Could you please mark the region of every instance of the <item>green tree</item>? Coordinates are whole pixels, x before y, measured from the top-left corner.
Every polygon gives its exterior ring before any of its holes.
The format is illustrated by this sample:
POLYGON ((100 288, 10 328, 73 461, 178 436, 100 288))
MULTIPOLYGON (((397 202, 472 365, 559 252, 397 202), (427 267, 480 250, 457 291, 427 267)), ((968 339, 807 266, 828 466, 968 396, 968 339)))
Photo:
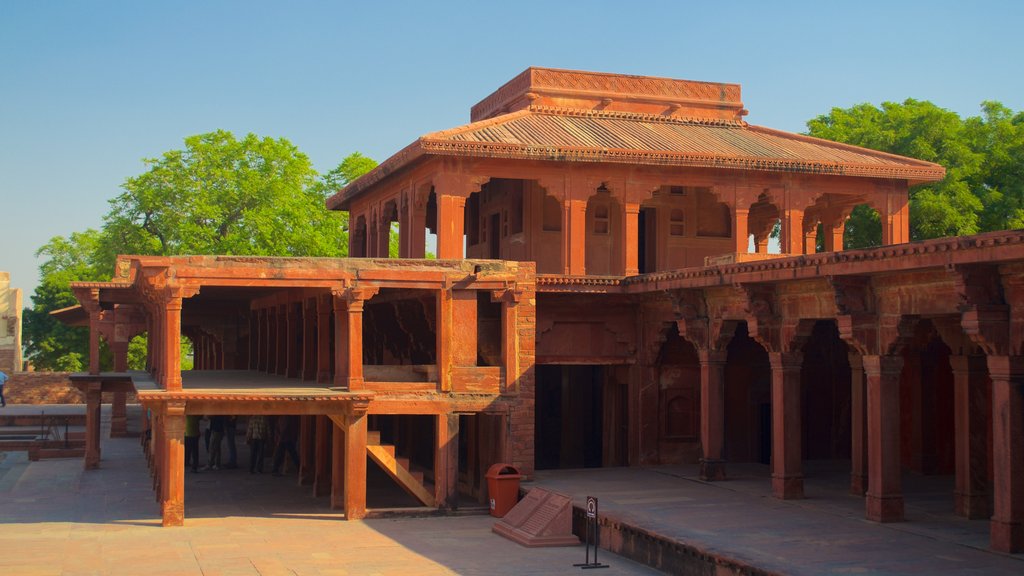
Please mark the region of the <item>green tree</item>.
MULTIPOLYGON (((185 148, 167 152, 157 159, 144 159, 147 169, 142 175, 128 178, 122 186, 122 193, 112 200, 101 231, 91 230, 53 239, 36 253, 45 261, 40 265, 41 281, 26 312, 25 340, 28 354, 38 369, 81 370, 87 361, 88 345, 86 330, 68 328, 53 319, 48 312, 77 303, 67 285, 74 280, 110 280, 117 254, 210 254, 337 257, 347 255, 347 220, 342 213, 325 210, 325 199, 353 179, 372 169, 377 163, 358 153, 351 154, 332 170, 319 177, 306 156, 287 140, 263 138, 250 134, 240 140, 224 130, 185 138, 185 148)), ((145 339, 138 339, 130 350, 130 363, 133 368, 144 362, 145 339)), ((105 366, 109 366, 109 355, 104 353, 105 366)))
MULTIPOLYGON (((26 352, 36 368, 47 370, 81 371, 88 362, 88 330, 80 327, 69 327, 51 317, 50 312, 78 304, 69 286, 69 282, 109 280, 113 267, 99 260, 102 233, 92 228, 84 232, 74 233, 67 237, 55 237, 36 251, 36 256, 47 259, 40 265, 41 280, 31 298, 32 306, 24 309, 23 335, 26 352)), ((105 351, 101 358, 109 367, 109 356, 105 351)))
MULTIPOLYGON (((947 175, 942 181, 913 187, 910 191, 911 238, 915 240, 928 238, 976 233, 982 229, 983 193, 977 186, 983 168, 986 150, 977 146, 979 139, 956 113, 941 108, 930 102, 909 99, 901 103, 885 102, 879 107, 865 103, 846 109, 837 108, 808 122, 808 133, 813 136, 939 163, 947 169, 947 175)), ((877 213, 865 207, 856 209, 847 224, 846 248, 856 248, 880 244, 881 231, 877 213)))
POLYGON ((309 159, 287 140, 263 138, 250 134, 240 140, 224 130, 185 138, 185 149, 167 152, 161 158, 145 160, 149 168, 143 175, 126 179, 122 193, 111 201, 111 208, 105 219, 104 229, 116 252, 165 255, 184 254, 275 255, 302 256, 342 256, 347 237, 344 223, 339 213, 326 210, 323 205, 324 196, 309 159))

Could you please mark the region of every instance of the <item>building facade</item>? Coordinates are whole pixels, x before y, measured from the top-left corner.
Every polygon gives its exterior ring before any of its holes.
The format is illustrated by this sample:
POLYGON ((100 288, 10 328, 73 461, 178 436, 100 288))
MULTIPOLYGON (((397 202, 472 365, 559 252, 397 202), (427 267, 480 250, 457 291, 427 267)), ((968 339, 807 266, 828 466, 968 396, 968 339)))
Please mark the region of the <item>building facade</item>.
POLYGON ((22 341, 22 291, 17 288, 12 288, 10 284, 10 274, 6 272, 0 272, 0 370, 9 373, 23 370, 22 341))
POLYGON ((150 335, 150 369, 146 375, 81 375, 94 406, 107 387, 134 386, 155 415, 153 460, 168 525, 183 521, 181 427, 185 413, 288 414, 303 417, 302 449, 310 483, 354 519, 366 513, 366 455, 426 506, 455 507, 459 496, 486 499, 483 471, 493 462, 511 462, 528 475, 539 469, 699 462, 705 480, 727 478, 729 462, 762 462, 771 466, 770 494, 781 499, 804 497, 803 461, 817 459, 849 461, 851 493, 864 497, 866 518, 884 523, 904 519, 903 470, 950 476, 950 509, 967 518, 991 517, 992 548, 1014 552, 1024 549, 1024 233, 1016 231, 908 244, 908 188, 945 176, 936 164, 749 125, 738 85, 530 68, 476 105, 466 126, 423 136, 329 199, 326 207, 350 212, 350 260, 201 257, 121 257, 114 281, 74 285, 95 337, 116 341, 144 331, 150 335), (880 248, 842 251, 845 220, 861 204, 876 211, 883 228, 880 248), (184 334, 195 346, 197 371, 181 373, 178 341, 184 334), (389 243, 396 235, 401 258, 387 259, 389 243), (767 253, 774 230, 780 253, 767 253))

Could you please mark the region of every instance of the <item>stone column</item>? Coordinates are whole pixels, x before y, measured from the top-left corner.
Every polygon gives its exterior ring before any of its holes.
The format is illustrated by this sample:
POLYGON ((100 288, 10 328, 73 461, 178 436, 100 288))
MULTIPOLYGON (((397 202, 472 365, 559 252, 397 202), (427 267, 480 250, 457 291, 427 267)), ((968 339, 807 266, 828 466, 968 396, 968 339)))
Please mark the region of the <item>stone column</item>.
POLYGON ((183 438, 185 421, 185 404, 181 402, 170 402, 165 404, 163 444, 164 442, 162 480, 161 484, 163 496, 161 504, 163 526, 182 526, 184 519, 184 470, 185 466, 183 438))
POLYGON ((286 365, 285 376, 289 378, 299 378, 300 374, 302 358, 297 342, 302 329, 300 322, 300 318, 294 302, 289 302, 285 305, 286 327, 286 341, 285 345, 286 359, 286 365))
POLYGON ((749 231, 748 227, 749 219, 749 210, 746 208, 736 208, 733 212, 733 231, 735 243, 735 253, 746 254, 749 252, 749 231))
POLYGON ((299 453, 300 457, 300 461, 298 473, 298 481, 299 485, 312 485, 315 477, 315 468, 316 462, 315 443, 314 439, 316 423, 315 416, 304 415, 300 417, 299 453))
POLYGON ((162 322, 163 334, 161 339, 162 349, 161 358, 163 365, 164 389, 168 391, 181 390, 182 383, 181 376, 181 361, 180 357, 181 345, 181 323, 182 297, 172 296, 167 299, 164 304, 164 322, 162 322))
POLYGON ((276 360, 274 374, 282 376, 286 376, 288 372, 288 362, 289 342, 288 338, 289 330, 289 315, 287 309, 287 305, 282 304, 274 307, 274 313, 277 319, 276 323, 277 327, 274 344, 276 360))
POLYGON ((503 393, 515 393, 518 389, 519 360, 518 307, 518 295, 513 292, 506 292, 501 296, 502 306, 502 365, 504 369, 504 384, 503 393))
POLYGON ((334 296, 335 326, 335 368, 334 383, 336 387, 346 388, 351 391, 363 389, 362 328, 364 302, 377 292, 372 289, 366 290, 353 288, 334 296))
POLYGON ((332 487, 332 507, 336 509, 340 507, 344 508, 347 521, 365 518, 366 508, 366 460, 367 420, 365 415, 347 415, 343 418, 335 419, 343 421, 344 427, 335 425, 334 440, 334 479, 332 487))
POLYGON ((269 361, 270 321, 267 313, 267 309, 263 308, 256 311, 257 317, 257 323, 259 327, 258 336, 258 344, 257 359, 255 363, 257 370, 266 373, 269 371, 269 361))
POLYGON ((454 324, 452 308, 453 290, 443 288, 438 291, 436 299, 436 311, 436 358, 438 385, 438 390, 442 392, 451 392, 452 343, 454 332, 454 324))
POLYGON ((447 195, 438 190, 436 195, 437 205, 437 227, 438 259, 463 259, 463 253, 465 205, 466 197, 447 195))
POLYGON ((445 509, 456 509, 458 498, 458 449, 459 417, 455 414, 441 414, 436 417, 436 437, 434 473, 435 479, 435 500, 438 507, 445 509))
POLYGON ((866 411, 867 406, 865 377, 862 357, 856 353, 848 353, 851 370, 851 464, 850 493, 859 496, 864 496, 867 490, 868 482, 867 473, 868 469, 866 411))
POLYGON ((993 463, 993 512, 990 528, 991 547, 998 552, 1015 553, 1024 551, 1024 356, 988 356, 989 375, 992 381, 993 463))
POLYGON ((344 417, 335 418, 331 417, 332 427, 331 431, 332 435, 331 448, 332 455, 331 462, 331 487, 330 494, 331 508, 336 510, 345 509, 346 450, 344 417))
POLYGON ((816 228, 810 232, 805 232, 803 244, 803 254, 815 254, 817 251, 817 233, 816 228))
POLYGON ((990 517, 987 491, 988 459, 987 440, 989 436, 986 414, 986 405, 990 402, 986 377, 985 356, 954 356, 950 355, 949 359, 954 378, 955 479, 954 502, 954 513, 969 519, 981 519, 990 517))
POLYGON ((251 371, 258 370, 259 344, 259 326, 257 310, 249 310, 249 354, 247 368, 251 371))
POLYGON ((723 351, 700 350, 698 353, 700 362, 701 428, 701 438, 702 456, 700 460, 700 478, 707 481, 723 480, 727 478, 723 453, 725 429, 725 390, 724 371, 727 353, 723 351))
POLYGON ((839 251, 843 250, 844 238, 845 219, 841 217, 837 223, 823 224, 824 238, 824 251, 827 252, 839 251))
MULTIPOLYGON (((123 390, 113 391, 113 397, 111 415, 111 437, 125 437, 127 434, 127 417, 126 410, 127 392, 123 390)), ((120 373, 126 372, 128 368, 127 363, 127 358, 128 342, 112 342, 110 346, 114 359, 114 371, 120 373)))
POLYGON ((768 354, 771 363, 772 381, 772 488, 773 496, 780 499, 803 499, 801 398, 800 380, 802 361, 802 354, 792 352, 773 352, 768 354))
POLYGON ((331 440, 335 426, 329 417, 324 415, 316 415, 315 420, 315 467, 313 483, 313 492, 315 497, 328 496, 332 493, 332 459, 331 440))
POLYGON ((866 497, 866 518, 879 522, 895 522, 904 520, 904 503, 901 485, 900 434, 900 377, 904 359, 897 355, 864 355, 863 362, 867 386, 868 485, 866 497))
POLYGON ((783 213, 781 253, 795 255, 804 253, 804 240, 803 227, 804 211, 793 208, 787 208, 783 213))
POLYGON ((586 200, 565 200, 563 204, 563 236, 562 255, 563 273, 569 275, 585 275, 586 243, 586 200))
POLYGON ((627 276, 635 275, 639 274, 638 259, 639 225, 639 218, 640 204, 632 202, 623 202, 623 225, 624 235, 621 246, 623 262, 623 273, 627 276))
POLYGON ((315 381, 317 376, 317 353, 318 349, 317 332, 317 316, 316 299, 309 298, 303 301, 302 309, 303 313, 302 318, 303 331, 302 346, 302 370, 301 377, 303 381, 315 381))
POLYGON ((904 184, 902 191, 894 190, 886 194, 883 209, 879 210, 882 227, 882 245, 905 243, 909 241, 909 204, 907 191, 904 184))
POLYGON ((88 382, 85 394, 86 398, 86 449, 84 466, 86 470, 96 469, 100 467, 101 451, 101 427, 102 383, 98 381, 88 382))
POLYGON ((330 344, 330 316, 332 309, 332 298, 330 294, 319 296, 316 300, 317 311, 316 338, 316 348, 317 364, 316 381, 320 384, 327 384, 331 382, 331 356, 332 352, 330 344))
POLYGON ((424 258, 426 251, 426 210, 425 203, 418 202, 414 191, 410 199, 409 218, 411 229, 408 235, 408 247, 404 257, 411 258, 424 258))

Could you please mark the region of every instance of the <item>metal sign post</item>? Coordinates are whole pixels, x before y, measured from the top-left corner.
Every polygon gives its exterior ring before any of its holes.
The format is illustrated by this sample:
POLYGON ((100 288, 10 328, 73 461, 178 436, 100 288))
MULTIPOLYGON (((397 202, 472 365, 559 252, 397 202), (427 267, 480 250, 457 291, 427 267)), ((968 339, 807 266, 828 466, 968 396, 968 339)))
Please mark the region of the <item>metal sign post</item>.
POLYGON ((586 500, 586 522, 585 541, 586 545, 585 552, 585 563, 577 563, 573 565, 584 569, 606 568, 610 565, 598 563, 599 532, 598 519, 598 501, 596 497, 588 496, 586 500), (594 559, 592 563, 590 560, 590 548, 592 535, 594 543, 594 559))

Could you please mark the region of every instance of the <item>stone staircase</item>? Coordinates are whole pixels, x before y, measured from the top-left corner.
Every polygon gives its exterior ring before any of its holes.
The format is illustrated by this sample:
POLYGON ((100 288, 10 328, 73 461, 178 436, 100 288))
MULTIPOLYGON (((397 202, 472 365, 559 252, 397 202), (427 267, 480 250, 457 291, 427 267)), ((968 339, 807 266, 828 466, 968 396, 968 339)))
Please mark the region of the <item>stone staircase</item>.
POLYGON ((421 502, 424 506, 435 507, 436 503, 433 492, 424 481, 424 472, 413 467, 408 458, 397 456, 394 445, 380 443, 380 431, 367 431, 367 452, 370 458, 408 493, 421 502))

